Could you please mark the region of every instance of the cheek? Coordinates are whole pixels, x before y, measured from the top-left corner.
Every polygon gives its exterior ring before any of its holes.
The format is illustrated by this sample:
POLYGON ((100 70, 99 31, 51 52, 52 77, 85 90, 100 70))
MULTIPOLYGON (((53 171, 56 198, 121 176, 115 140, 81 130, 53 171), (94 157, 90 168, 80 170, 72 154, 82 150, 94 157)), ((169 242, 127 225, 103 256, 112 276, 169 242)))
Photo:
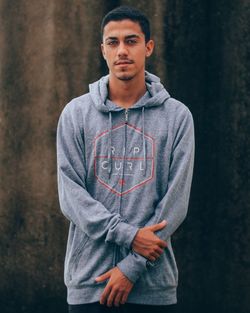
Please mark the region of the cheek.
POLYGON ((138 52, 136 56, 138 63, 144 63, 145 61, 146 56, 145 51, 146 50, 143 50, 139 52, 139 54, 138 52))
POLYGON ((109 67, 113 64, 113 62, 111 58, 107 58, 106 61, 109 67))
POLYGON ((143 60, 146 56, 146 49, 143 47, 142 47, 139 49, 134 53, 137 58, 138 59, 143 60))
POLYGON ((110 52, 106 52, 105 55, 106 62, 110 64, 110 62, 111 64, 114 58, 113 54, 109 51, 110 52))

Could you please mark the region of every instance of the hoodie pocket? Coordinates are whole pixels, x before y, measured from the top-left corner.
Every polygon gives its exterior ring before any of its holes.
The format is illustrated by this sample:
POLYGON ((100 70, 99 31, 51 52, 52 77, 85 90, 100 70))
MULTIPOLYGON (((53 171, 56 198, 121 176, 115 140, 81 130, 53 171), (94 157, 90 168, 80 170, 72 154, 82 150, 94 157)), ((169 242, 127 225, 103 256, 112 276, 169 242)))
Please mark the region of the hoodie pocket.
POLYGON ((78 288, 82 286, 93 285, 99 284, 95 280, 96 277, 99 276, 112 268, 113 252, 113 245, 109 243, 105 243, 102 238, 102 240, 94 240, 86 235, 85 236, 73 255, 69 264, 69 280, 68 285, 78 288))
POLYGON ((66 269, 65 268, 67 275, 67 285, 72 279, 72 272, 75 265, 76 264, 77 264, 81 254, 81 252, 84 248, 85 245, 89 239, 89 238, 86 233, 85 233, 77 231, 75 233, 75 237, 72 243, 71 242, 72 248, 71 247, 72 254, 69 253, 68 260, 68 265, 66 269))

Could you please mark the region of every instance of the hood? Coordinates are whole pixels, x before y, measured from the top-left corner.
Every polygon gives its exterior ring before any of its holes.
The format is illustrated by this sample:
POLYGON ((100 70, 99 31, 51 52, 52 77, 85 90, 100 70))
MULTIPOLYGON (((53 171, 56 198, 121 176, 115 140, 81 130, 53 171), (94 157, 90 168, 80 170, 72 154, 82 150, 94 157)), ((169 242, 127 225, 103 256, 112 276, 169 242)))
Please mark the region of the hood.
MULTIPOLYGON (((145 79, 147 90, 150 94, 150 98, 146 101, 137 103, 129 108, 131 109, 140 107, 144 106, 145 108, 149 107, 162 105, 170 96, 169 94, 160 81, 160 78, 146 71, 145 72, 145 79)), ((89 85, 90 95, 95 106, 97 110, 107 113, 111 111, 119 111, 125 109, 118 106, 110 101, 106 101, 108 97, 108 90, 107 86, 108 86, 109 75, 105 75, 99 80, 89 85)))
MULTIPOLYGON (((145 135, 145 123, 144 114, 145 108, 148 108, 162 105, 166 100, 170 98, 169 94, 160 81, 160 78, 146 71, 145 72, 145 80, 147 89, 147 93, 132 106, 128 108, 130 109, 141 108, 142 139, 144 162, 144 176, 146 176, 147 162, 147 153, 145 135)), ((108 99, 108 87, 109 75, 105 75, 99 80, 89 85, 89 89, 91 98, 96 109, 104 113, 108 113, 109 117, 108 122, 109 135, 108 146, 108 158, 109 166, 108 171, 110 179, 112 172, 112 131, 112 112, 117 111, 125 110, 125 108, 119 106, 114 103, 108 99)), ((126 137, 126 131, 125 134, 126 137)))

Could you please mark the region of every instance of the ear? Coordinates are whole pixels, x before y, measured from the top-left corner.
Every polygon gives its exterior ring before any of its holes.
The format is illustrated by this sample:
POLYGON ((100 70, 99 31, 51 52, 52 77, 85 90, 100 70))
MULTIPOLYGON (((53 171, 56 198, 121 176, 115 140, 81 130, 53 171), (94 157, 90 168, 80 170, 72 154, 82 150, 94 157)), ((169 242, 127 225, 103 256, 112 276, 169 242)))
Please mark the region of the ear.
POLYGON ((101 48, 102 54, 104 59, 106 60, 105 54, 105 50, 104 45, 105 44, 101 43, 101 48))
POLYGON ((150 57, 153 52, 154 48, 154 42, 151 38, 146 44, 146 56, 147 58, 150 57))

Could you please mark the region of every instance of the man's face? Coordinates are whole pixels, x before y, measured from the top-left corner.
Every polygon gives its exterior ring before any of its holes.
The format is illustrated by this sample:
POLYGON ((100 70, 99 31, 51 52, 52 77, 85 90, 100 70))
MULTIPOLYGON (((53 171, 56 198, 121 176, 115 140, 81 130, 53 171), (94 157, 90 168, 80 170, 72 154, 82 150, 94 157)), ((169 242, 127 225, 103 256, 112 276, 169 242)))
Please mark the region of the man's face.
POLYGON ((104 27, 103 38, 103 42, 101 45, 103 56, 106 61, 111 75, 113 75, 120 80, 131 80, 140 73, 145 71, 145 58, 150 56, 153 51, 154 44, 152 40, 149 40, 146 44, 144 34, 141 29, 140 24, 127 19, 120 21, 111 21, 104 27))

